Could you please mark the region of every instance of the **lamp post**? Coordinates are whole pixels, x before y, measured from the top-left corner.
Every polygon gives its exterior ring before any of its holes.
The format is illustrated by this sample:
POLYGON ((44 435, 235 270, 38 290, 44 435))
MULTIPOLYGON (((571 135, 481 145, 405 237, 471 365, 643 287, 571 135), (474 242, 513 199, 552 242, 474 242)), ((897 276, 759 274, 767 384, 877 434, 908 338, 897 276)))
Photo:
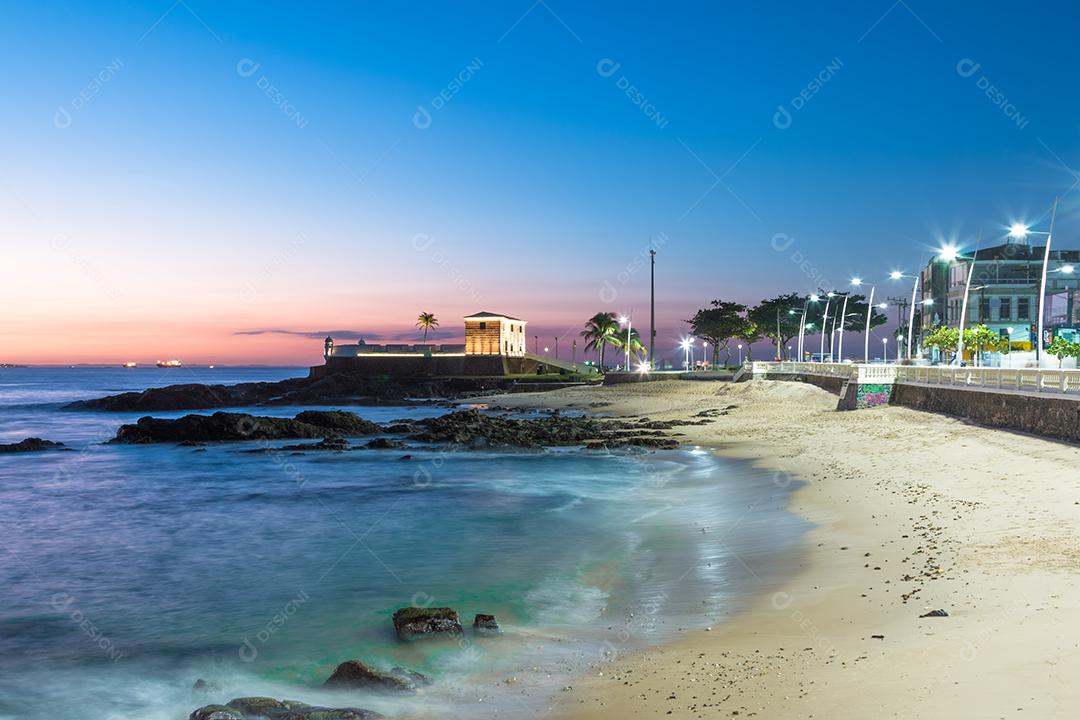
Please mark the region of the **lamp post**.
MULTIPOLYGON (((873 299, 876 286, 871 285, 869 297, 867 302, 868 306, 865 330, 864 339, 864 362, 869 364, 869 343, 870 327, 873 309, 873 299)), ((851 284, 856 287, 862 286, 863 282, 861 279, 856 277, 851 279, 851 284)))
POLYGON ((883 348, 883 362, 888 365, 887 349, 888 337, 884 337, 886 338, 882 338, 883 348))
MULTIPOLYGON (((844 326, 847 316, 846 310, 849 295, 845 291, 843 306, 839 318, 838 353, 839 362, 843 362, 843 348, 844 326)), ((834 330, 836 327, 836 322, 834 319, 834 330)))
POLYGON ((1043 261, 1038 302, 1037 336, 1035 345, 1036 353, 1036 362, 1040 368, 1042 364, 1042 353, 1045 313, 1045 301, 1048 267, 1051 249, 1052 234, 1055 221, 1058 199, 1055 198, 1052 208, 1049 230, 1045 233, 1032 231, 1026 225, 1020 224, 1013 225, 1010 230, 1010 236, 1019 239, 1025 238, 1028 234, 1045 234, 1047 238, 1043 256, 1043 261))
MULTIPOLYGON (((899 271, 894 271, 890 273, 890 279, 895 280, 899 280, 908 277, 913 277, 914 281, 913 286, 912 293, 907 342, 906 356, 909 362, 912 360, 912 346, 916 299, 918 291, 920 278, 920 273, 916 272, 914 276, 907 276, 899 271)), ((899 341, 897 355, 899 356, 899 341)))
POLYGON ((632 313, 628 316, 622 316, 619 321, 626 326, 627 330, 625 350, 625 367, 628 372, 630 368, 630 351, 631 333, 632 313))
POLYGON ((739 356, 739 365, 742 366, 743 362, 742 353, 743 345, 738 343, 737 348, 738 346, 739 356))
POLYGON ((558 336, 554 336, 555 352, 555 359, 558 360, 559 356, 559 340, 558 336))
POLYGON ((685 339, 681 342, 681 346, 684 351, 684 370, 689 370, 689 355, 691 343, 689 339, 685 339))
MULTIPOLYGON (((834 297, 835 293, 831 291, 826 294, 827 298, 822 320, 819 356, 819 362, 824 362, 824 350, 825 336, 828 319, 828 312, 832 297, 834 297)), ((830 352, 831 350, 831 337, 830 339, 830 352)))
POLYGON ((820 298, 817 294, 811 294, 808 299, 804 304, 802 315, 800 321, 800 325, 798 341, 798 361, 802 363, 804 356, 804 341, 807 315, 809 303, 818 303, 820 298))

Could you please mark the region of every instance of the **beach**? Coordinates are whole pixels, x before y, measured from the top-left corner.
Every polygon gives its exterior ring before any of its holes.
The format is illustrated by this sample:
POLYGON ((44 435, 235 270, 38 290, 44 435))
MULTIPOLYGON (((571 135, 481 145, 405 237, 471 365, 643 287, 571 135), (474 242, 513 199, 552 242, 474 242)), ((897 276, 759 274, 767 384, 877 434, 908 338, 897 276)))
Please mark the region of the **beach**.
MULTIPOLYGON (((790 509, 812 522, 794 574, 724 621, 687 629, 676 642, 617 656, 565 690, 554 715, 574 720, 617 717, 938 718, 1075 717, 1080 710, 1080 643, 1074 630, 1080 625, 1080 548, 1080 447, 967 424, 962 420, 895 407, 837 413, 835 396, 809 385, 769 381, 738 383, 666 381, 484 398, 497 407, 579 409, 611 416, 645 416, 659 420, 685 418, 709 409, 719 414, 714 423, 680 428, 682 442, 748 461, 772 472, 778 486, 795 486, 790 509), (947 617, 919 617, 941 609, 947 617)), ((719 545, 733 528, 710 529, 719 545)))

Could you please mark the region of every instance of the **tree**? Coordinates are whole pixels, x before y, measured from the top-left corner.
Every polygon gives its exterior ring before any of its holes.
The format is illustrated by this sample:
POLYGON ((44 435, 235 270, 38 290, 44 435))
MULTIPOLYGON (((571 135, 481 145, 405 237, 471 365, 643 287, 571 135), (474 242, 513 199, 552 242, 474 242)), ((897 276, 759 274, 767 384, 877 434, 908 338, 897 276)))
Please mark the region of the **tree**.
POLYGON ((415 327, 423 329, 423 338, 426 343, 429 330, 439 327, 439 322, 433 313, 427 312, 421 312, 418 317, 415 327))
POLYGON ((1058 334, 1046 348, 1046 351, 1051 355, 1058 358, 1059 362, 1059 369, 1062 365, 1063 359, 1067 357, 1075 357, 1080 358, 1080 343, 1071 341, 1058 334))
POLYGON ((746 344, 747 354, 747 360, 752 362, 752 348, 753 344, 761 340, 763 336, 758 325, 748 318, 742 330, 736 336, 736 338, 746 344))
POLYGON ((778 343, 780 347, 780 359, 787 357, 786 348, 789 340, 798 335, 802 317, 803 308, 808 299, 807 297, 796 293, 789 293, 768 300, 764 300, 748 311, 747 318, 757 326, 760 334, 778 343))
POLYGON ((719 352, 722 347, 727 352, 725 366, 730 358, 730 351, 726 350, 730 340, 739 336, 749 322, 745 316, 748 307, 739 303, 719 300, 711 301, 712 307, 698 310, 692 318, 683 322, 689 323, 691 334, 704 340, 713 350, 713 366, 719 365, 719 352))
POLYGON ((992 330, 983 323, 972 328, 966 329, 964 333, 964 344, 966 348, 973 348, 974 352, 973 356, 977 366, 981 363, 981 356, 983 352, 997 349, 1002 341, 1000 334, 992 330))
POLYGON ((957 349, 959 341, 959 329, 946 326, 937 326, 924 336, 923 341, 923 346, 936 348, 947 357, 951 353, 955 353, 957 349))
POLYGON ((617 345, 618 340, 615 336, 619 330, 619 324, 614 313, 606 312, 596 314, 586 322, 585 329, 579 334, 587 340, 586 349, 596 350, 599 355, 600 370, 603 372, 605 349, 609 345, 617 345))

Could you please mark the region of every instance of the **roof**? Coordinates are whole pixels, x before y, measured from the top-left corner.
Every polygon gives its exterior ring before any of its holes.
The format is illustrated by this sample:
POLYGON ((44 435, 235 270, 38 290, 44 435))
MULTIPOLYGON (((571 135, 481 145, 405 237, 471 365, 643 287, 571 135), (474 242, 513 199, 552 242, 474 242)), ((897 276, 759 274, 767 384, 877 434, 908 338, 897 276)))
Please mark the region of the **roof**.
POLYGON ((494 313, 486 311, 482 311, 464 317, 468 319, 494 318, 503 319, 519 322, 526 322, 526 321, 507 315, 498 313, 494 313))
MULTIPOLYGON (((1017 261, 1036 261, 1041 262, 1046 250, 1045 245, 1031 246, 1026 243, 1010 243, 978 249, 976 256, 978 261, 1006 260, 1017 261)), ((1075 262, 1080 255, 1080 251, 1074 250, 1064 250, 1053 249, 1050 254, 1052 260, 1075 262)))

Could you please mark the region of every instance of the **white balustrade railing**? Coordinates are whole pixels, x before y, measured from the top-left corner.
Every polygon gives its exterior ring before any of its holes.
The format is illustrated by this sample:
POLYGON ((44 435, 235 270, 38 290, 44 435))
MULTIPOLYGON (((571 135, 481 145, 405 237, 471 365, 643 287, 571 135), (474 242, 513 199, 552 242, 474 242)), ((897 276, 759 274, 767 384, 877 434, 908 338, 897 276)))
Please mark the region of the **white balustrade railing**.
POLYGON ((755 376, 766 376, 770 374, 800 374, 842 378, 868 384, 914 383, 955 387, 986 388, 1018 392, 1054 393, 1080 395, 1080 369, 972 367, 870 364, 786 362, 768 362, 754 361, 750 368, 755 376))

